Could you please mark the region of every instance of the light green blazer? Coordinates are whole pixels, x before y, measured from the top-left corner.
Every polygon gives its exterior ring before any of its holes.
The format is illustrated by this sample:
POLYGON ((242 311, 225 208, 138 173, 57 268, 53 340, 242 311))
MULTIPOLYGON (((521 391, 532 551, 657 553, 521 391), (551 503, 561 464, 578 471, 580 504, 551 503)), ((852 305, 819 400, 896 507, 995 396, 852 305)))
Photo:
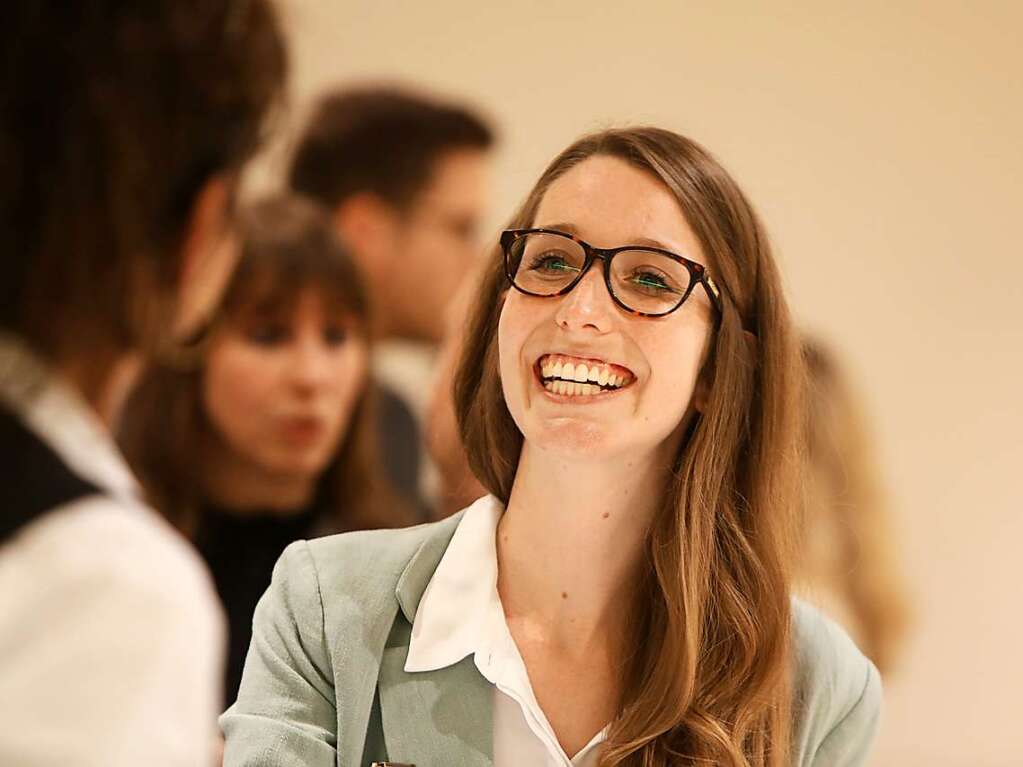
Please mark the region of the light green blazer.
MULTIPOLYGON (((253 633, 238 699, 219 720, 226 738, 224 767, 366 767, 376 760, 408 763, 423 767, 486 767, 492 764, 492 687, 477 670, 471 655, 453 666, 430 672, 405 673, 404 668, 414 616, 424 592, 458 524, 460 514, 440 522, 401 530, 355 532, 291 544, 276 564, 272 583, 256 608, 253 633)), ((881 693, 879 674, 839 628, 799 601, 793 603, 797 702, 792 764, 802 767, 850 767, 864 764, 878 721, 881 693)))

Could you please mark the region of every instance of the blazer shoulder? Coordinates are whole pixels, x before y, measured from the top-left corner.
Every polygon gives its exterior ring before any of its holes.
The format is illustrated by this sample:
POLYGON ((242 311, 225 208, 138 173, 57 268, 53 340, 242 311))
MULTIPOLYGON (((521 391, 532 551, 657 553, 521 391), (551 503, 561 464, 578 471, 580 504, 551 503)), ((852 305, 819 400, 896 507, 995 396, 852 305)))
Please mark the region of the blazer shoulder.
POLYGON ((411 561, 424 554, 426 559, 432 559, 429 554, 435 551, 438 563, 461 517, 460 512, 443 520, 405 528, 369 530, 342 533, 293 544, 306 546, 315 570, 318 583, 325 599, 338 589, 392 592, 411 561))
POLYGON ((878 725, 881 703, 881 680, 876 668, 860 651, 842 628, 815 608, 799 599, 793 599, 794 724, 793 743, 796 765, 858 765, 864 763, 878 725))

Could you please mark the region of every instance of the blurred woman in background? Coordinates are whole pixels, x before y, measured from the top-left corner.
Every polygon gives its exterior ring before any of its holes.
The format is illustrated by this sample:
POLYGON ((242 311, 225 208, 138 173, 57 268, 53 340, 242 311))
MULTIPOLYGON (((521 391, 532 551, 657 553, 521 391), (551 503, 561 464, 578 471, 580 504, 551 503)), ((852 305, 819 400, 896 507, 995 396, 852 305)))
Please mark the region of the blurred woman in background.
POLYGON ((908 598, 898 563, 884 490, 860 408, 843 372, 832 353, 821 342, 804 337, 802 351, 808 378, 805 419, 806 459, 802 554, 796 570, 796 590, 840 622, 883 674, 893 670, 908 622, 908 598))
POLYGON ((125 410, 120 434, 122 447, 158 509, 193 538, 209 565, 229 618, 230 637, 225 696, 228 703, 234 700, 250 638, 252 614, 259 597, 269 584, 273 565, 289 542, 326 533, 403 524, 411 518, 384 481, 375 447, 372 408, 368 388, 368 319, 366 298, 351 260, 339 241, 326 212, 313 202, 294 196, 280 196, 251 206, 239 215, 240 259, 198 369, 184 372, 155 367, 141 380, 125 410))
POLYGON ((286 76, 285 47, 274 8, 265 0, 156 0, 143 2, 44 2, 11 4, 0 31, 0 449, 0 765, 201 765, 212 759, 221 670, 223 625, 207 573, 190 547, 149 508, 109 434, 140 366, 154 358, 184 360, 191 355, 185 342, 199 334, 235 263, 227 221, 238 169, 260 144, 268 112, 279 99, 286 76))

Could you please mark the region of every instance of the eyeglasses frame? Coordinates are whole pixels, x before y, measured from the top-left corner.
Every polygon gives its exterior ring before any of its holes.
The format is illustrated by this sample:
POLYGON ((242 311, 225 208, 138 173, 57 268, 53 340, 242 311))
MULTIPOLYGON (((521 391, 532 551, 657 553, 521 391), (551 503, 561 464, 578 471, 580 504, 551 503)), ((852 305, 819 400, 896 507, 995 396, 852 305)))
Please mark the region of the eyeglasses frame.
POLYGON ((499 237, 503 253, 505 274, 513 288, 526 295, 546 298, 566 295, 579 283, 589 270, 596 258, 604 262, 604 282, 610 296, 616 305, 630 314, 646 317, 663 317, 676 311, 685 303, 697 283, 702 285, 718 314, 722 313, 721 292, 705 266, 668 250, 650 246, 630 245, 613 248, 598 248, 570 233, 548 228, 505 229, 499 237), (641 312, 626 305, 615 293, 611 283, 611 262, 614 256, 624 251, 638 251, 655 253, 668 257, 686 267, 690 274, 690 283, 685 293, 674 307, 664 312, 654 313, 641 312), (584 251, 585 259, 579 274, 568 284, 556 293, 540 294, 528 291, 517 285, 511 270, 511 249, 516 241, 529 234, 548 234, 564 237, 578 244, 584 251))

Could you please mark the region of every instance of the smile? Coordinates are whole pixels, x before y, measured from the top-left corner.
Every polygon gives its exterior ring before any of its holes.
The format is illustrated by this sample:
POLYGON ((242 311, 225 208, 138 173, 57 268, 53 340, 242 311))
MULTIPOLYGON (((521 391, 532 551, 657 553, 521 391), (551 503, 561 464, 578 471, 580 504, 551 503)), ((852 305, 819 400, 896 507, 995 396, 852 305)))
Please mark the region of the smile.
POLYGON ((552 394, 573 397, 587 397, 617 391, 626 387, 635 381, 635 375, 627 368, 597 359, 585 359, 567 355, 551 354, 542 356, 537 362, 536 366, 543 388, 552 394))

